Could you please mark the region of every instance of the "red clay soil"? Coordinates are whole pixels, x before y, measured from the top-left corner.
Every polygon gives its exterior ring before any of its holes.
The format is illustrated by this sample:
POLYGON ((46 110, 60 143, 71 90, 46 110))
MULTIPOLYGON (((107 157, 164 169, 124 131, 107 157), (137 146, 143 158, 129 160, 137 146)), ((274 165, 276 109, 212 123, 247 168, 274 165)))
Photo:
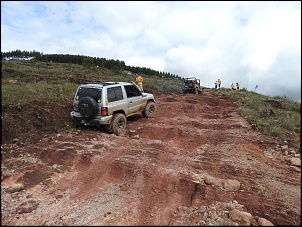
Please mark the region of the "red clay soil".
MULTIPOLYGON (((227 225, 226 219, 221 223, 222 218, 226 218, 231 206, 251 214, 255 219, 263 218, 275 225, 293 225, 297 226, 301 224, 301 173, 289 165, 284 156, 272 152, 280 143, 273 139, 266 138, 252 129, 245 119, 237 114, 235 104, 226 96, 213 95, 211 90, 200 94, 156 95, 157 114, 154 118, 146 119, 140 116, 135 116, 128 119, 127 130, 118 136, 90 126, 75 128, 71 126, 67 129, 54 134, 42 135, 37 143, 27 144, 20 140, 12 144, 1 144, 5 148, 16 154, 1 160, 1 225, 86 225, 210 225, 216 224, 227 225), (240 182, 240 190, 228 191, 218 184, 206 184, 205 179, 208 175, 220 182, 227 180, 236 180, 240 182), (13 193, 8 190, 17 184, 23 185, 24 189, 13 193)), ((252 221, 250 225, 261 225, 252 221)))

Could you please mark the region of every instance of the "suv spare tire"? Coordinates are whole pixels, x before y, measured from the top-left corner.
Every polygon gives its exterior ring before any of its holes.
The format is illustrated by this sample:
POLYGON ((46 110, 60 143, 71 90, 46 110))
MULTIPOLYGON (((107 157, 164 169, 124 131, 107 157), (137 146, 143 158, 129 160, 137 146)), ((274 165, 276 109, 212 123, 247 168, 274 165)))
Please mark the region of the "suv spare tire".
POLYGON ((188 85, 190 88, 194 88, 194 84, 191 80, 188 85))
POLYGON ((91 119, 95 117, 98 112, 98 105, 94 98, 93 98, 89 96, 84 96, 86 97, 83 97, 79 100, 78 107, 80 113, 83 117, 85 119, 91 119))

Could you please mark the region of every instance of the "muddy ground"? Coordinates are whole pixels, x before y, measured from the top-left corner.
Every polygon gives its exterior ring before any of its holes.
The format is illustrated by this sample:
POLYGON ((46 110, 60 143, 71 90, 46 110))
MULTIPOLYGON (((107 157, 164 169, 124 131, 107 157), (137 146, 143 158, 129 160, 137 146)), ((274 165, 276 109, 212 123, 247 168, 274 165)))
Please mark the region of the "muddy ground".
POLYGON ((293 164, 290 159, 299 156, 300 152, 281 142, 271 138, 266 138, 252 128, 236 111, 236 105, 226 96, 213 95, 211 89, 201 94, 156 95, 157 114, 155 118, 147 119, 137 115, 128 119, 127 130, 118 136, 90 126, 74 128, 68 120, 70 109, 55 107, 58 121, 65 121, 66 128, 55 133, 37 132, 16 140, 12 143, 2 134, 2 149, 1 172, 1 225, 87 225, 246 225, 293 225, 297 226, 301 224, 301 176, 300 167, 293 164))

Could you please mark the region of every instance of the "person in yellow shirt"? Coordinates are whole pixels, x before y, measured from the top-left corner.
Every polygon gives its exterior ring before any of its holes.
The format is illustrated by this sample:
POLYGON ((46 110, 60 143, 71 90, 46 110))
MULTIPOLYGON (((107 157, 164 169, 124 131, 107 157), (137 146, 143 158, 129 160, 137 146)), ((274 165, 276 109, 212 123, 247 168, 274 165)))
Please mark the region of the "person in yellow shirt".
POLYGON ((236 90, 234 84, 232 82, 231 87, 231 89, 234 90, 236 90))
POLYGON ((140 89, 142 93, 143 91, 144 93, 143 89, 143 85, 142 84, 143 80, 142 76, 141 76, 136 73, 136 83, 140 89))
POLYGON ((220 89, 221 85, 221 80, 219 78, 217 82, 218 84, 218 89, 220 89))

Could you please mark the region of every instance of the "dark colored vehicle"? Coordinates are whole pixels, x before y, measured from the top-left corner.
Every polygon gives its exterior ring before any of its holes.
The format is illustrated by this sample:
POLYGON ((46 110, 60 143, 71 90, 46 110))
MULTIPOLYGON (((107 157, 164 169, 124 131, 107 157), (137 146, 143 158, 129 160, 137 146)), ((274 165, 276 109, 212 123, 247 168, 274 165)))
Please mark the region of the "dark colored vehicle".
POLYGON ((190 77, 192 78, 184 78, 183 83, 183 89, 182 87, 183 94, 191 93, 192 94, 201 94, 202 92, 202 86, 200 84, 200 80, 194 77, 190 77))

